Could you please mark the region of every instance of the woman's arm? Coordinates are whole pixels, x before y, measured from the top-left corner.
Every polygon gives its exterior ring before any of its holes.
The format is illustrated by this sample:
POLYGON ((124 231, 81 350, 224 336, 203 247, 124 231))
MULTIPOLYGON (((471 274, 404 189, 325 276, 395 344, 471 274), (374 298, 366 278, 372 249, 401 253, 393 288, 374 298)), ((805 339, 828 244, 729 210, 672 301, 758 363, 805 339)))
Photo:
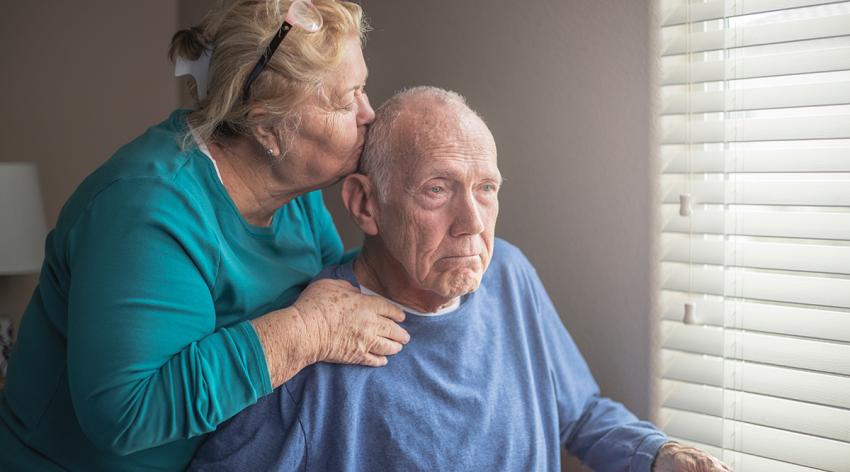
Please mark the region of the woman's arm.
POLYGON ((218 269, 218 242, 209 236, 196 206, 167 182, 156 179, 137 179, 113 183, 94 200, 71 232, 69 307, 67 332, 69 385, 74 408, 84 433, 98 446, 122 455, 205 433, 272 390, 263 350, 249 321, 218 330, 211 292, 218 269))
POLYGON ((99 447, 122 455, 207 433, 314 361, 353 362, 381 365, 380 357, 397 352, 401 342, 408 335, 379 312, 399 320, 402 313, 385 302, 355 293, 353 288, 341 282, 320 281, 311 285, 292 307, 218 330, 211 292, 218 272, 218 242, 205 231, 206 223, 191 200, 165 182, 153 179, 116 182, 97 197, 70 234, 73 249, 68 255, 71 274, 68 322, 68 374, 73 405, 84 432, 99 447))

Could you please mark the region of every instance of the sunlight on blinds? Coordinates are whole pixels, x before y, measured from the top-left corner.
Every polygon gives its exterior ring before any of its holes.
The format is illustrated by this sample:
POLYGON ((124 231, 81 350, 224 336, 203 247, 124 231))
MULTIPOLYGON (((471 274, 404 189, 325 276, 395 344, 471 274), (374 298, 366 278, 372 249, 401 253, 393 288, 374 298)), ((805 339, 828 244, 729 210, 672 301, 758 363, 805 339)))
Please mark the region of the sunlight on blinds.
POLYGON ((706 449, 741 472, 850 471, 850 1, 802 0, 661 0, 660 58, 660 294, 660 426, 676 440, 706 449))

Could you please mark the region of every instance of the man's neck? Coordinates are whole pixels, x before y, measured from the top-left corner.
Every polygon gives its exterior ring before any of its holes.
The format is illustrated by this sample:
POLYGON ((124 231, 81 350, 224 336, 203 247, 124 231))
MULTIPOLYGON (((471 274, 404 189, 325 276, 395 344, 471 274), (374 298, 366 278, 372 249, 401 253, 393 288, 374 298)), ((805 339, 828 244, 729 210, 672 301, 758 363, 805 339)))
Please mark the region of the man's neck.
POLYGON ((456 298, 445 298, 432 291, 418 288, 405 269, 387 250, 380 238, 367 237, 363 248, 354 263, 354 273, 359 283, 374 292, 396 303, 423 313, 432 313, 455 302, 456 298))

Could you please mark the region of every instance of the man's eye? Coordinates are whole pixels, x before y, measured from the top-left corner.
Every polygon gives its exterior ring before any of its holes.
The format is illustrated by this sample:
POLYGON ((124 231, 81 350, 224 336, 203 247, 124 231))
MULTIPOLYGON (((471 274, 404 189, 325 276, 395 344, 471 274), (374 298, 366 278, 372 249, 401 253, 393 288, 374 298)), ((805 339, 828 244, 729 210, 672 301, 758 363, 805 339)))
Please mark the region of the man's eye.
POLYGON ((445 190, 443 187, 439 186, 433 186, 431 187, 430 188, 430 192, 434 194, 439 194, 444 192, 445 190))
POLYGON ((495 184, 485 184, 481 187, 487 192, 494 192, 498 189, 497 188, 495 184))

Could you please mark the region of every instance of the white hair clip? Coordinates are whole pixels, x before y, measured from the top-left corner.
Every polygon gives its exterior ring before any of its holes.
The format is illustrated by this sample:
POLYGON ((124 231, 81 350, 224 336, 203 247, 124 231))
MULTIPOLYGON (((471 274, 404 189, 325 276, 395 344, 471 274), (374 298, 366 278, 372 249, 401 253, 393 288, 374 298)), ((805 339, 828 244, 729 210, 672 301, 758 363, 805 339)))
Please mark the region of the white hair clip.
POLYGON ((190 75, 194 78, 197 88, 198 99, 203 100, 207 95, 209 67, 212 50, 207 48, 199 58, 195 60, 191 60, 181 57, 177 57, 175 64, 175 77, 190 75))

